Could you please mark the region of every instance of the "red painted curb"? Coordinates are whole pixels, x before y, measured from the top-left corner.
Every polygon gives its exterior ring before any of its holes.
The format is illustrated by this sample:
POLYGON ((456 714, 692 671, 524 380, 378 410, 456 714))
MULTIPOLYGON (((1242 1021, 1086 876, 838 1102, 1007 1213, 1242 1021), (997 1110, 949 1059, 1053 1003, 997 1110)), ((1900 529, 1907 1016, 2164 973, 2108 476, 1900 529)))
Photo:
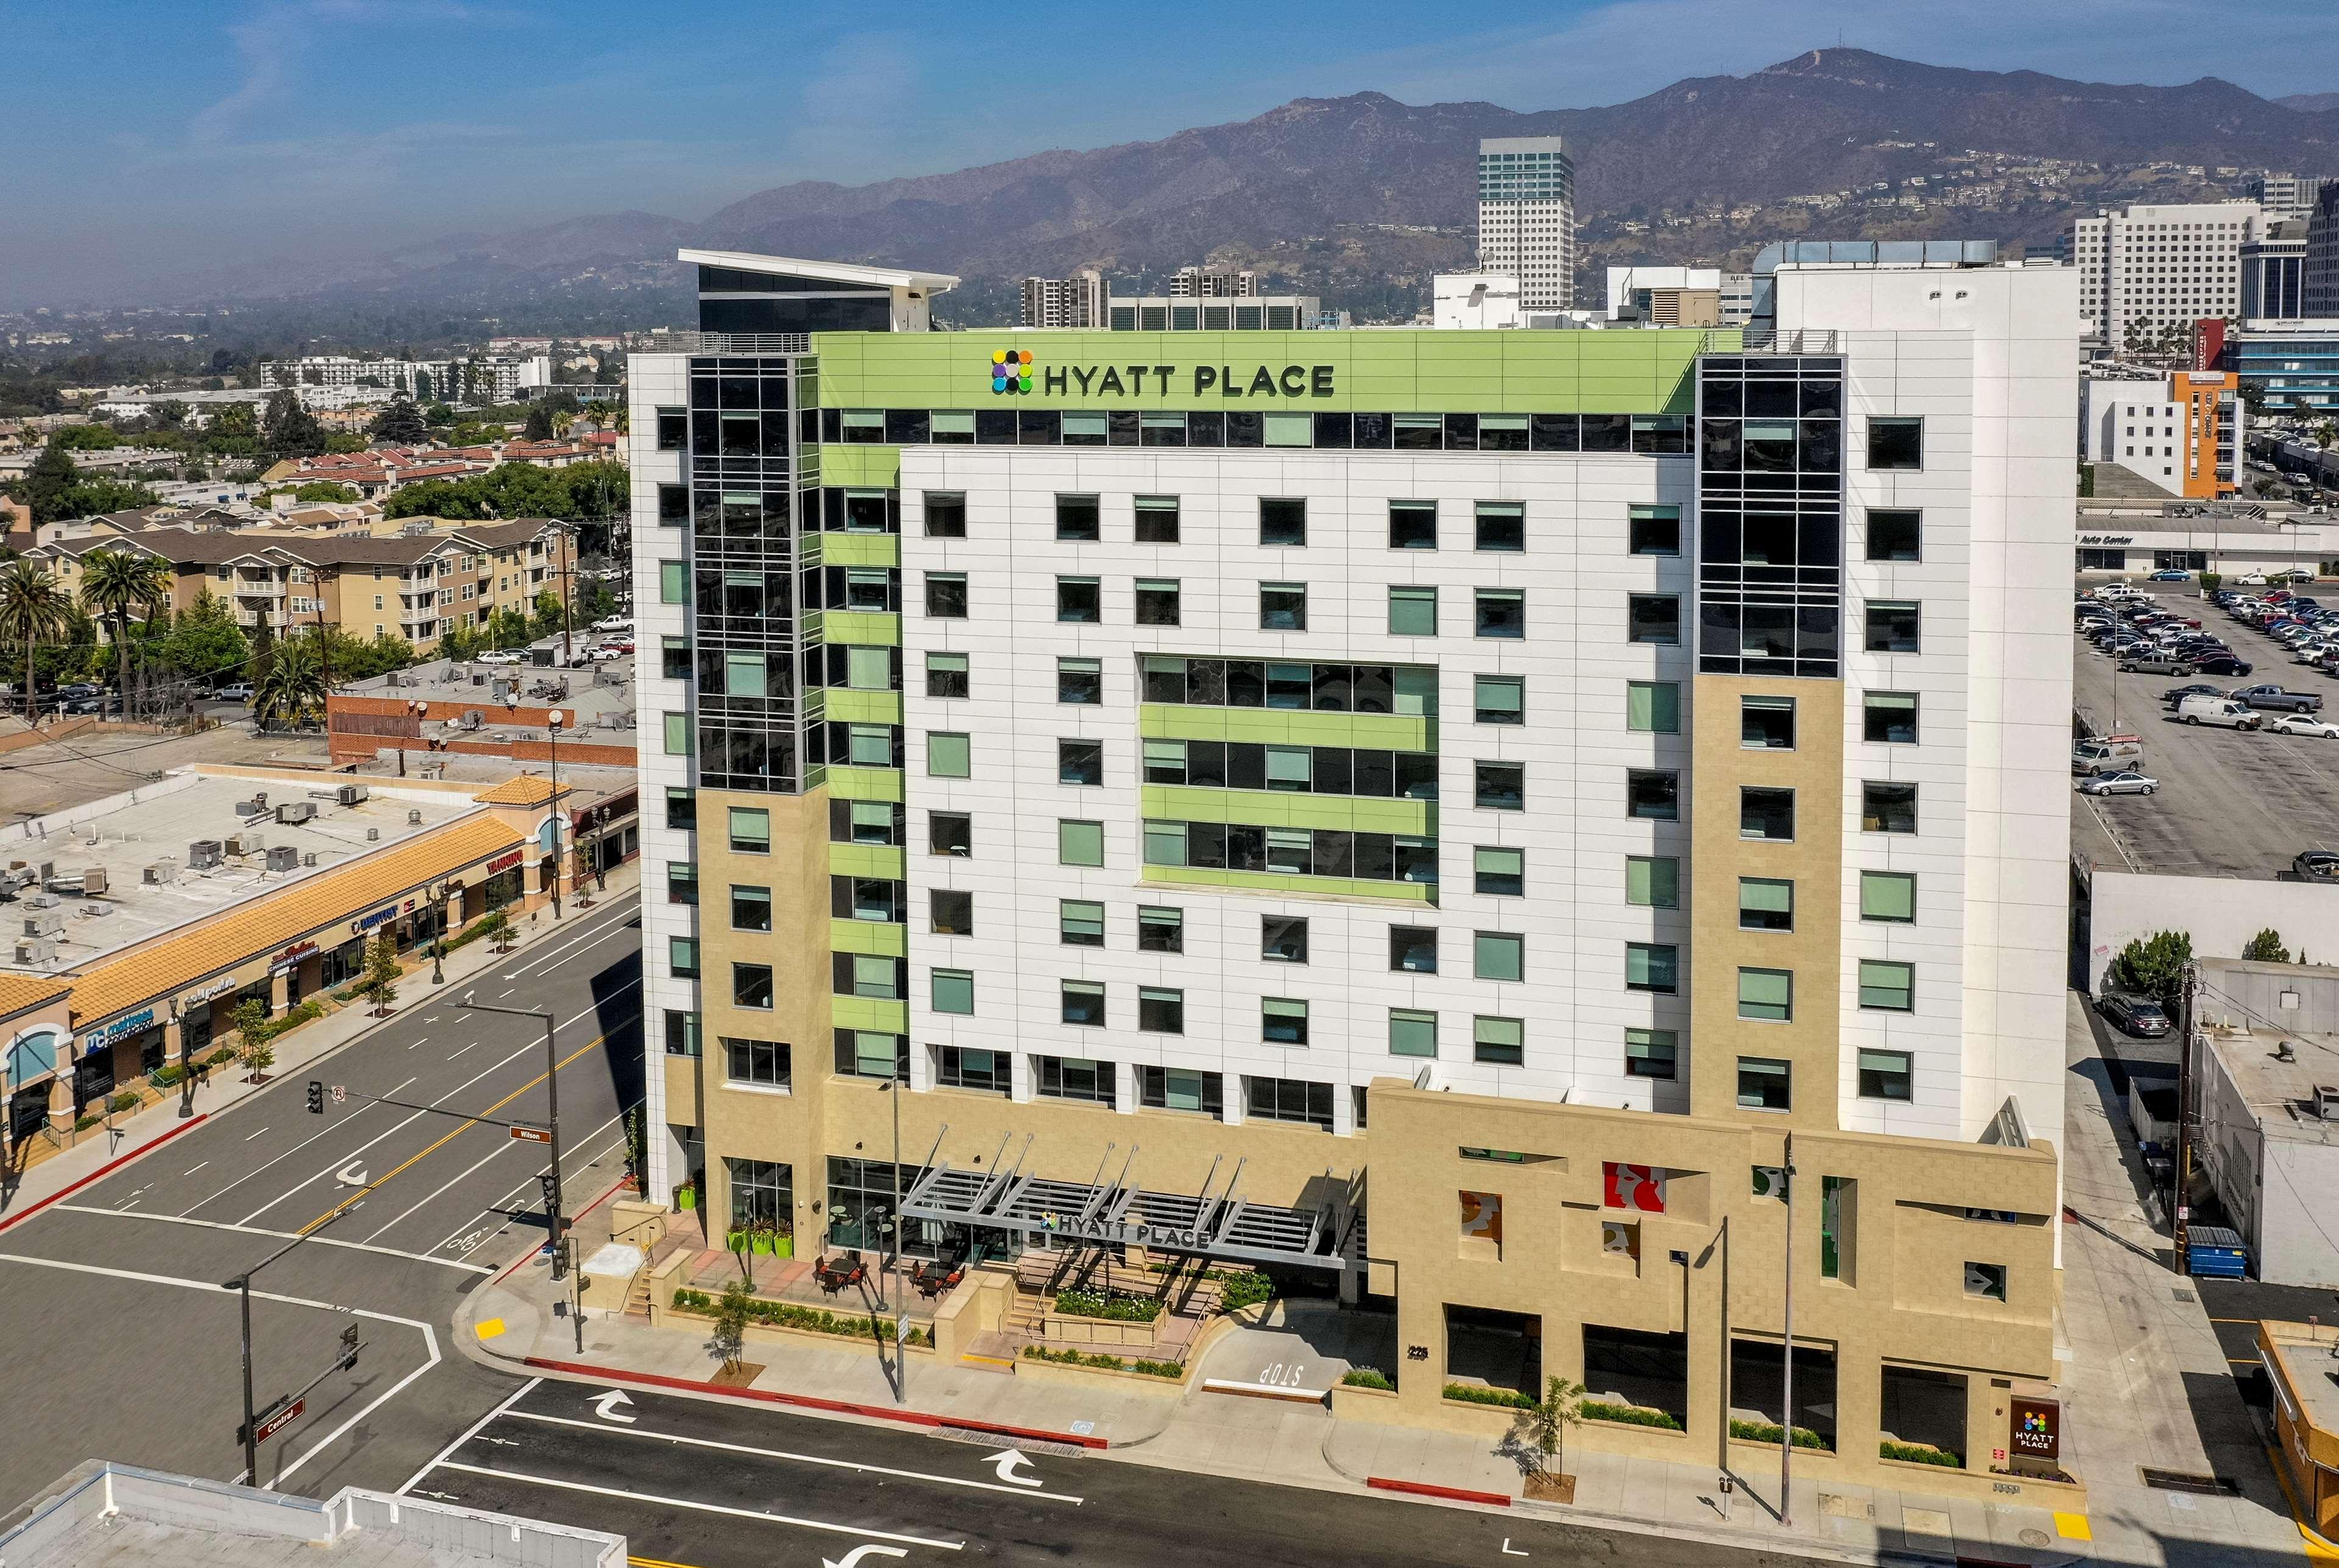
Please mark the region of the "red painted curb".
POLYGON ((20 1212, 0 1220, 0 1232, 35 1216, 47 1207, 96 1182, 155 1149, 207 1120, 211 1112, 201 1112, 141 1147, 119 1157, 20 1212))
POLYGON ((586 1376, 599 1380, 688 1391, 893 1421, 932 1428, 946 1428, 1031 1441, 1044 1441, 1100 1450, 1109 1447, 1108 1440, 1098 1437, 937 1415, 930 1414, 753 1388, 725 1388, 709 1382, 530 1356, 521 1363, 532 1368, 586 1376))
POLYGON ((1366 1483, 1368 1488, 1495 1506, 1509 1507, 1514 1501, 1509 1495, 1381 1477, 1368 1477, 1366 1483))

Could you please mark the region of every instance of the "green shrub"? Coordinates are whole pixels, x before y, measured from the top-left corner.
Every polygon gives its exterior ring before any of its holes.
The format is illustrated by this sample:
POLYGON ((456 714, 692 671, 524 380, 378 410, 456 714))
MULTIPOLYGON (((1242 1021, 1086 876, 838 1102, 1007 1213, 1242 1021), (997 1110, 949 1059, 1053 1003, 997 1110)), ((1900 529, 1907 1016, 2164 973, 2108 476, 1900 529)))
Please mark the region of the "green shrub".
POLYGON ((1519 1391, 1455 1383, 1444 1385, 1443 1394, 1445 1398, 1459 1402, 1514 1408, 1533 1408, 1535 1403, 1533 1396, 1519 1391))
POLYGON ((109 1110, 119 1113, 134 1109, 141 1103, 140 1096, 133 1090, 123 1090, 113 1096, 108 1102, 109 1110))
POLYGON ((1213 1271, 1211 1276, 1221 1287, 1219 1310, 1226 1313, 1239 1310, 1272 1298, 1277 1292, 1273 1282, 1262 1272, 1255 1270, 1239 1271, 1213 1271))
MULTIPOLYGON (((824 1310, 757 1297, 751 1302, 750 1321, 760 1325, 853 1337, 890 1338, 896 1329, 893 1319, 835 1314, 824 1310)), ((672 1306, 677 1310, 713 1317, 717 1299, 706 1292, 681 1287, 676 1291, 672 1306)), ((905 1342, 919 1346, 932 1344, 928 1331, 913 1326, 905 1342)))
POLYGON ((85 1113, 78 1118, 74 1124, 75 1132, 84 1131, 100 1125, 104 1119, 100 1115, 85 1113))
POLYGON ((1150 1323, 1160 1317, 1164 1305, 1157 1299, 1082 1289, 1061 1290, 1055 1298, 1054 1310, 1060 1314, 1117 1322, 1150 1323))
POLYGON ((1352 1368, 1345 1374, 1342 1379, 1343 1386, 1389 1391, 1395 1391, 1395 1384, 1387 1376, 1377 1368, 1365 1366, 1352 1368))
POLYGON ((1928 1445, 1910 1444, 1886 1440, 1880 1442, 1879 1447, 1880 1457, 1883 1459, 1945 1467, 1963 1468, 1962 1455, 1928 1445))
POLYGON ((1179 1363, 1160 1361, 1140 1358, 1132 1363, 1130 1369, 1139 1374, 1176 1380, 1183 1378, 1184 1368, 1179 1363))
POLYGON ((1578 1407, 1578 1414, 1582 1418, 1676 1431, 1683 1430, 1680 1423, 1668 1412, 1654 1408, 1598 1401, 1584 1401, 1578 1407))
MULTIPOLYGON (((1113 1370, 1127 1370, 1127 1365, 1119 1357, 1102 1354, 1087 1354, 1070 1348, 1060 1351, 1051 1351, 1041 1346, 1028 1344, 1022 1352, 1024 1358, 1061 1365, 1113 1370)), ((1164 1364, 1148 1363, 1142 1365, 1156 1366, 1164 1364)))
MULTIPOLYGON (((1775 1445, 1781 1441, 1781 1430, 1778 1424, 1732 1419, 1730 1424, 1730 1435, 1734 1438, 1775 1445)), ((1794 1428, 1795 1447, 1828 1451, 1831 1445, 1815 1432, 1806 1428, 1794 1428)))
POLYGON ((157 1089, 166 1089, 177 1086, 186 1075, 184 1070, 178 1063, 168 1063, 150 1075, 150 1080, 157 1089))

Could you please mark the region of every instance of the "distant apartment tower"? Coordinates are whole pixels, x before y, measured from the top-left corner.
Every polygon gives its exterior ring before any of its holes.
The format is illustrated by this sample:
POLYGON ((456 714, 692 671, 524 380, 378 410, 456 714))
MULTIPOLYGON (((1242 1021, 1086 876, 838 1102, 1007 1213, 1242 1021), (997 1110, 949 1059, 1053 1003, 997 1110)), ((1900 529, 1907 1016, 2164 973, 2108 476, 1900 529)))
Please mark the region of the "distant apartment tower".
POLYGON ((1069 278, 1059 279, 1028 276, 1022 280, 1020 325, 1029 328, 1095 329, 1105 325, 1106 284, 1100 271, 1082 268, 1069 278))
POLYGON ((2265 218, 2255 203, 2131 206, 2076 222, 2073 253, 2080 276, 2080 308, 2093 335, 2117 351, 2156 339, 2173 328, 2190 333, 2196 321, 2207 317, 2238 317, 2242 305, 2242 247, 2260 232, 2265 218))
POLYGON ((1559 136, 1482 139, 1478 149, 1478 260, 1481 270, 1519 278, 1522 311, 1569 310, 1574 304, 1573 165, 1559 136))
POLYGON ((1169 295, 1173 298, 1258 298, 1263 295, 1262 281, 1257 271, 1238 269, 1227 263, 1182 266, 1172 278, 1169 295))
POLYGON ((2244 187, 2246 196, 2273 216, 2306 217, 2314 211, 2323 190, 2339 182, 2324 178, 2268 172, 2251 178, 2244 187))
POLYGON ((2245 320, 2263 319, 2295 320, 2304 316, 2304 281, 2310 222, 2304 218, 2283 217, 2260 224, 2259 236, 2243 244, 2240 254, 2242 271, 2242 317, 2245 320))
POLYGON ((2339 180, 2324 186, 2306 225, 2303 254, 2302 283, 2303 316, 2312 319, 2339 318, 2339 180))

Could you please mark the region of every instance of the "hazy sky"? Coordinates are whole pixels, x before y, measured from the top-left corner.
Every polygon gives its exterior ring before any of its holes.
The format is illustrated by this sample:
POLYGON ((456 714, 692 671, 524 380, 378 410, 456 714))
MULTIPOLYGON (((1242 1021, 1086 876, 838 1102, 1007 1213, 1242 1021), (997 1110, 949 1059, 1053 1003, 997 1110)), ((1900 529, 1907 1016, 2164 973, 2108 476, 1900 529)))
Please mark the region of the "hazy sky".
POLYGON ((1093 147, 1255 114, 1293 97, 1377 89, 1411 103, 1475 98, 1525 111, 1622 102, 1686 75, 1742 73, 1836 42, 1939 64, 2162 84, 2215 74, 2265 95, 2339 90, 2339 5, 2312 0, 1555 0, 1503 7, 1500 25, 1442 31, 1463 10, 1400 0, 1055 5, 905 3, 884 7, 745 0, 0 0, 0 54, 7 57, 8 152, 0 161, 0 304, 84 301, 166 272, 212 274, 262 257, 355 254, 463 230, 514 230, 578 214, 639 209, 695 220, 737 196, 796 179, 864 180, 959 168, 1054 147, 1093 147))

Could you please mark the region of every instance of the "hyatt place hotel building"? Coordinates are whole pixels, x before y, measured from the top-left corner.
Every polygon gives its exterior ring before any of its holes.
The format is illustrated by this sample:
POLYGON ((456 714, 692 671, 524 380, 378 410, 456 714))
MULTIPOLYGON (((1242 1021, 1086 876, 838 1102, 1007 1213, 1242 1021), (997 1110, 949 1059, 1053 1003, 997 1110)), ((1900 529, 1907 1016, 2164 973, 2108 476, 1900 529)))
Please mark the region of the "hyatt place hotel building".
POLYGON ((1504 1415, 1444 1395, 1491 1343, 1516 1387, 1560 1373, 1668 1415, 1681 1430, 1594 1423, 1584 1441, 1704 1464, 1722 1449, 1725 1415, 1778 1421, 1788 1164, 1794 1178, 1795 1423, 1821 1433, 1818 1474, 1871 1478, 1899 1441, 1949 1450, 1987 1496, 2013 1399, 2053 1381, 2066 929, 2069 408, 2079 318, 2067 270, 1953 264, 1781 266, 1753 330, 929 331, 940 274, 688 251, 703 330, 630 361, 640 711, 643 754, 652 1191, 694 1183, 711 1226, 776 1220, 802 1255, 888 1247, 898 1170, 907 1252, 1117 1243, 1263 1265, 1296 1287, 1395 1314, 1398 1350, 1377 1418, 1475 1429, 1504 1415))

